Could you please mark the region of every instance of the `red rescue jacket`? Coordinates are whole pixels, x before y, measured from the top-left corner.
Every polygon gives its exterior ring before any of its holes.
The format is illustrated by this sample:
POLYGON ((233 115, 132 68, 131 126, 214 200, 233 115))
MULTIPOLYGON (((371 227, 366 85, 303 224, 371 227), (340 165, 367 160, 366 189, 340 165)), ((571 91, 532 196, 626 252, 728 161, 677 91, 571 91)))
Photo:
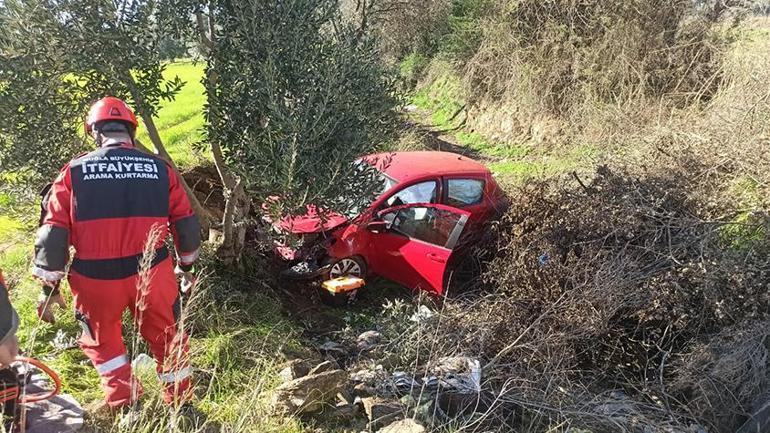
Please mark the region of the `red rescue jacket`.
POLYGON ((155 265, 168 257, 168 251, 164 246, 169 228, 173 235, 180 265, 191 265, 197 258, 200 245, 200 226, 176 172, 161 159, 141 152, 130 145, 123 144, 103 147, 78 157, 64 167, 54 182, 44 202, 45 215, 37 234, 33 274, 47 281, 57 281, 64 276, 70 245, 74 247, 75 253, 71 267, 76 272, 90 278, 108 280, 123 279, 137 273, 138 263, 152 226, 161 226, 161 235, 156 243, 155 265))

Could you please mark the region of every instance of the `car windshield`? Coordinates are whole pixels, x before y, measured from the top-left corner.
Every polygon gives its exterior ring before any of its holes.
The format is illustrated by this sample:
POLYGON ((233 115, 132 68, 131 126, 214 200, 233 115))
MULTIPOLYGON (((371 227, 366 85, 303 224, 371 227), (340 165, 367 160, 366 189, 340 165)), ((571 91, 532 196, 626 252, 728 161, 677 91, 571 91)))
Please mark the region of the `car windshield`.
MULTIPOLYGON (((390 177, 380 170, 368 164, 367 165, 368 168, 373 171, 374 176, 378 179, 378 183, 381 184, 381 188, 378 189, 374 195, 365 200, 361 200, 349 209, 350 210, 344 214, 348 219, 352 219, 359 215, 364 210, 377 198, 387 191, 396 186, 398 182, 390 177)), ((366 163, 360 160, 358 160, 353 163, 362 169, 366 163)))

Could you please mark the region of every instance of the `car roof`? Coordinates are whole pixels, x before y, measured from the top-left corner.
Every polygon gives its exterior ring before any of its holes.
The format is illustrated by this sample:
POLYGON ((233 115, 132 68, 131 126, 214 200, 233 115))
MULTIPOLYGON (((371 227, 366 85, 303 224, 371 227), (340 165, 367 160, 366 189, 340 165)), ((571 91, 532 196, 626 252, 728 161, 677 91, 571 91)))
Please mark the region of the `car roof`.
POLYGON ((434 151, 409 151, 405 152, 393 152, 368 155, 362 159, 373 165, 382 171, 388 176, 400 183, 419 177, 469 173, 489 173, 489 169, 480 163, 463 155, 448 152, 434 151))

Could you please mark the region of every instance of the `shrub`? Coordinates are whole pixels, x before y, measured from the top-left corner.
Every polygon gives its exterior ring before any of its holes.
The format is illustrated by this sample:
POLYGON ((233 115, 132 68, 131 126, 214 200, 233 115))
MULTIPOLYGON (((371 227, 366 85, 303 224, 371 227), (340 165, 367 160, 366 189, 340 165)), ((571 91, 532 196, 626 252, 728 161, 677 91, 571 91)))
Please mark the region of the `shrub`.
POLYGON ((363 29, 356 28, 342 20, 336 2, 328 0, 297 0, 289 1, 254 0, 247 2, 221 1, 219 14, 222 26, 218 31, 219 44, 208 63, 208 138, 221 146, 227 165, 237 173, 257 202, 275 195, 280 196, 283 214, 302 211, 307 203, 344 213, 360 204, 352 198, 367 199, 375 186, 351 164, 356 158, 374 151, 391 136, 395 123, 395 98, 391 76, 378 57, 375 43, 363 29))

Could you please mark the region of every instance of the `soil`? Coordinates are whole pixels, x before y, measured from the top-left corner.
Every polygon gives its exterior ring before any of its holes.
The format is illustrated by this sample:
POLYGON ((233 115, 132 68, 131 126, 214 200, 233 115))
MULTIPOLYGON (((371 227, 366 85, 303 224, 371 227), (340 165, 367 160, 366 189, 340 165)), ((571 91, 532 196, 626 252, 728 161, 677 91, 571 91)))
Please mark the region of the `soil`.
POLYGON ((182 173, 183 178, 193 190, 196 196, 204 207, 208 210, 214 219, 218 221, 222 219, 225 202, 222 184, 217 171, 213 165, 205 165, 196 167, 186 172, 182 173))

